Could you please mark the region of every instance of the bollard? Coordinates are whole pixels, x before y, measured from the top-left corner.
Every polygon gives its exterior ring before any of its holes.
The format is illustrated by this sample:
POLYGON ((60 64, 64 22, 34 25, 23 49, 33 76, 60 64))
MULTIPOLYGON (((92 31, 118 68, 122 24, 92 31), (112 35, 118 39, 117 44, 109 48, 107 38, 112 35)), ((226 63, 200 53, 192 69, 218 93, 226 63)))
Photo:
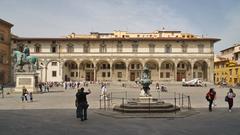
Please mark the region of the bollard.
POLYGON ((150 97, 149 100, 149 114, 151 112, 150 103, 150 97))
POLYGON ((110 95, 111 105, 112 103, 112 93, 111 91, 110 95))
POLYGON ((122 102, 123 112, 124 114, 124 98, 122 98, 122 102))
POLYGON ((178 94, 179 98, 178 96, 179 102, 179 107, 181 104, 181 94, 179 92, 178 94))
POLYGON ((125 91, 125 97, 127 100, 127 91, 125 91))
POLYGON ((100 109, 102 109, 101 106, 101 94, 100 96, 100 100, 99 101, 100 105, 100 109))
POLYGON ((182 109, 184 105, 184 94, 182 92, 182 109))
POLYGON ((106 110, 106 101, 105 96, 103 97, 104 103, 104 110, 106 110))
POLYGON ((188 96, 188 109, 191 109, 191 105, 190 96, 188 96))
POLYGON ((175 96, 174 101, 175 113, 175 115, 177 110, 176 109, 176 101, 177 103, 176 98, 175 96))

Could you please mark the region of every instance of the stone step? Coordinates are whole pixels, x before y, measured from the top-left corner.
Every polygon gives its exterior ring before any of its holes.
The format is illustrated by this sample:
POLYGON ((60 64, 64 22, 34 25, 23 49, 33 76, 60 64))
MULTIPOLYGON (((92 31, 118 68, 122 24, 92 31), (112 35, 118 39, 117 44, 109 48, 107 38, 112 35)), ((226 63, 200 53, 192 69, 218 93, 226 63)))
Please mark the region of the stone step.
POLYGON ((147 112, 156 113, 168 113, 178 111, 181 109, 178 107, 174 108, 176 107, 166 108, 149 108, 151 109, 147 108, 123 108, 119 106, 116 106, 112 109, 115 111, 123 112, 128 113, 149 113, 147 112))
POLYGON ((137 110, 137 108, 148 109, 150 107, 151 108, 155 108, 153 109, 157 108, 156 109, 160 108, 158 109, 165 108, 170 108, 175 107, 173 105, 168 103, 163 103, 165 104, 149 104, 151 105, 147 104, 123 104, 125 105, 121 104, 120 107, 123 108, 130 108, 128 109, 134 108, 132 109, 136 108, 137 110))

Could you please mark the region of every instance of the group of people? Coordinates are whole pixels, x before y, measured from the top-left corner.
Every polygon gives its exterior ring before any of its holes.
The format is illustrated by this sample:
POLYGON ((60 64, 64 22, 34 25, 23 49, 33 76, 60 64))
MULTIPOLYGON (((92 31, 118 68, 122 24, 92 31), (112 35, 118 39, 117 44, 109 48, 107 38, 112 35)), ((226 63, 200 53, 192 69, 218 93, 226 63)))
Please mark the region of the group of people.
POLYGON ((68 81, 68 83, 66 80, 64 83, 63 81, 63 86, 65 90, 70 89, 68 88, 77 89, 75 88, 79 89, 82 84, 84 87, 88 87, 88 82, 84 81, 85 82, 74 81, 76 82, 72 81, 68 81))
POLYGON ((49 84, 51 83, 45 82, 47 83, 39 83, 38 85, 40 92, 49 92, 50 87, 51 87, 53 86, 49 84))
POLYGON ((33 101, 33 96, 32 92, 28 92, 28 91, 24 85, 22 89, 22 94, 21 99, 23 103, 25 99, 26 102, 28 102, 28 96, 29 98, 29 99, 32 103, 33 101))
MULTIPOLYGON (((236 96, 236 94, 234 93, 232 88, 230 88, 225 97, 225 100, 228 104, 228 109, 230 113, 232 110, 233 105, 233 101, 236 96)), ((207 92, 206 96, 206 100, 209 102, 209 109, 210 113, 212 111, 212 107, 215 99, 216 99, 216 91, 212 88, 207 92)))

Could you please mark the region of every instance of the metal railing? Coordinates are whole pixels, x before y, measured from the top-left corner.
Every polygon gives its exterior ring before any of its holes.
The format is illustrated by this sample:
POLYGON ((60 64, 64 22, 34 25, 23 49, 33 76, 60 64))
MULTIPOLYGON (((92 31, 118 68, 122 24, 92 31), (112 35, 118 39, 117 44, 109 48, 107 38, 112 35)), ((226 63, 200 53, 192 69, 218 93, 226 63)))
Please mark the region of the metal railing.
MULTIPOLYGON (((139 97, 138 92, 132 91, 122 91, 120 92, 112 92, 105 95, 100 95, 99 98, 99 108, 102 109, 106 110, 113 109, 113 108, 115 105, 119 105, 121 104, 124 113, 124 107, 127 102, 131 102, 131 100, 136 99, 139 97)), ((191 101, 190 96, 186 95, 182 94, 184 93, 170 92, 152 91, 151 92, 153 99, 157 99, 158 101, 162 101, 173 104, 173 105, 175 108, 175 110, 179 107, 181 110, 186 109, 190 110, 191 108, 191 101)), ((149 97, 149 105, 148 103, 149 113, 151 109, 151 102, 149 97)))

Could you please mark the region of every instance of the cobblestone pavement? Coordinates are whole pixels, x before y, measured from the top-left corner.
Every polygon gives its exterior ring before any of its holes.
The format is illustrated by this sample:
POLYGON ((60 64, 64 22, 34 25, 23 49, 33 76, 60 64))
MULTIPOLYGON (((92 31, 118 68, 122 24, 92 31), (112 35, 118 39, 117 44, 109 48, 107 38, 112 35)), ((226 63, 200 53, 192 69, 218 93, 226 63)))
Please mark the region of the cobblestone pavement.
MULTIPOLYGON (((240 135, 239 123, 240 119, 240 109, 236 107, 240 106, 240 102, 239 97, 240 93, 238 89, 234 89, 237 95, 233 111, 229 113, 226 108, 227 104, 223 100, 229 88, 219 88, 214 86, 202 87, 204 88, 196 87, 183 87, 178 84, 168 85, 168 93, 160 93, 160 97, 172 97, 174 92, 179 92, 191 96, 191 102, 193 107, 198 109, 199 113, 190 117, 180 118, 120 118, 107 117, 103 115, 100 115, 96 112, 99 107, 99 103, 100 85, 91 85, 88 87, 92 90, 92 94, 88 98, 90 106, 89 113, 89 119, 83 122, 75 118, 75 108, 74 103, 76 90, 70 89, 65 91, 61 88, 57 88, 51 89, 51 92, 42 94, 34 94, 34 102, 26 102, 22 103, 20 97, 21 93, 11 93, 10 95, 6 95, 4 99, 0 99, 0 135, 51 135, 56 134, 60 135, 77 134, 90 135, 95 134, 114 135, 127 134, 131 135, 133 134, 142 135, 140 134, 149 135, 153 134, 164 135, 178 134, 187 135, 208 135, 212 134, 225 135, 240 135), (216 101, 217 105, 211 113, 207 111, 207 103, 204 96, 210 87, 214 87, 217 92, 217 99, 216 101)), ((127 97, 138 97, 139 90, 132 85, 126 88, 122 88, 120 84, 113 84, 108 87, 109 92, 113 92, 113 97, 122 97, 125 93, 117 94, 115 92, 123 91, 122 92, 128 91, 127 97)), ((158 95, 153 92, 154 96, 158 95)))

